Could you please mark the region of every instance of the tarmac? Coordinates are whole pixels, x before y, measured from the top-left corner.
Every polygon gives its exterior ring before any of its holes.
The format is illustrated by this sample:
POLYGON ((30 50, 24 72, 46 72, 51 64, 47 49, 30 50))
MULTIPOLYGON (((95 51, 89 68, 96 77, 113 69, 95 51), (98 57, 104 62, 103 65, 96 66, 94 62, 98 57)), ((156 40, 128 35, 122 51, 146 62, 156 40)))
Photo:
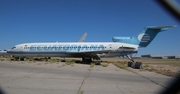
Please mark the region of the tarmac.
POLYGON ((58 63, 35 62, 31 61, 27 62, 19 61, 0 61, 0 86, 3 91, 7 94, 157 94, 163 90, 167 87, 169 82, 175 78, 162 75, 152 72, 144 71, 140 71, 136 69, 133 69, 136 73, 119 68, 112 64, 107 67, 103 67, 100 65, 96 65, 92 68, 87 64, 79 64, 67 65, 62 62, 58 63))

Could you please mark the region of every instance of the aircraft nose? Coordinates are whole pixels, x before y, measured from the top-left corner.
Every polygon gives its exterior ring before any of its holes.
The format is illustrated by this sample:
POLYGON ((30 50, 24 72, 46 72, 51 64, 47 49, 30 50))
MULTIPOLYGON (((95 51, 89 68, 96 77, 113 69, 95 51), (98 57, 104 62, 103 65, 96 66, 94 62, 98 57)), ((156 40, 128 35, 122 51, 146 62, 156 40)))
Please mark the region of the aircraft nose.
POLYGON ((15 51, 14 49, 11 49, 6 51, 7 53, 11 53, 15 51))

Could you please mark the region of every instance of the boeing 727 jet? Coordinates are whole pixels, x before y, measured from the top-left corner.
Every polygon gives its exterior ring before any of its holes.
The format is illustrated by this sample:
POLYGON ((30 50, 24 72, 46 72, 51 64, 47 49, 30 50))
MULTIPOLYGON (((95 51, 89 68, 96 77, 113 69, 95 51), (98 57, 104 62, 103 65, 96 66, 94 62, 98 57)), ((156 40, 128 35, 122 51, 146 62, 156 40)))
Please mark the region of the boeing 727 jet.
MULTIPOLYGON (((19 59, 23 60, 26 57, 69 57, 73 57, 82 58, 82 61, 85 62, 90 62, 93 60, 91 59, 100 60, 100 55, 104 55, 103 54, 107 55, 108 53, 113 54, 118 52, 117 56, 118 55, 122 54, 123 55, 127 55, 131 53, 137 53, 139 47, 144 47, 148 46, 158 33, 162 31, 166 30, 169 28, 176 27, 174 26, 148 26, 143 29, 141 33, 136 36, 132 37, 113 37, 113 42, 57 42, 45 43, 47 42, 41 43, 26 43, 15 45, 11 50, 7 51, 8 53, 13 55, 16 58, 14 59, 19 59)), ((134 67, 141 68, 142 64, 140 63, 135 63, 133 59, 131 58, 129 58, 132 62, 131 66, 134 67)))

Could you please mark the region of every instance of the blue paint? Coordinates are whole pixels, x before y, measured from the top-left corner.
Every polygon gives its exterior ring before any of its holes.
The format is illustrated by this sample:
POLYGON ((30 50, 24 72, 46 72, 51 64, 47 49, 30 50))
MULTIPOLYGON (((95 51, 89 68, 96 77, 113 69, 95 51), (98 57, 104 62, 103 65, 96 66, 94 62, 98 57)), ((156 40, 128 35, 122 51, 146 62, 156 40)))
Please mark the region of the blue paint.
POLYGON ((167 30, 169 28, 163 27, 149 26, 145 27, 141 32, 141 33, 136 36, 130 37, 113 37, 112 41, 113 40, 115 42, 119 42, 132 44, 139 45, 139 47, 145 47, 149 45, 159 32, 167 30))
POLYGON ((99 46, 98 44, 94 45, 93 44, 89 46, 87 45, 31 45, 30 47, 30 51, 63 51, 74 50, 75 52, 75 50, 79 51, 86 50, 104 50, 105 48, 105 46, 101 44, 99 46))

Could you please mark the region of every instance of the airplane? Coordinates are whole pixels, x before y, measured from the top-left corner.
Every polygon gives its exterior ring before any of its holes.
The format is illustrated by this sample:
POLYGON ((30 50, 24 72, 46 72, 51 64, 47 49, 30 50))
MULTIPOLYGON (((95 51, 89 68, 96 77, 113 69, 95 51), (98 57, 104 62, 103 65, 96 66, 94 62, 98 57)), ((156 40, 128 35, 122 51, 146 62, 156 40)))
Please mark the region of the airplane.
MULTIPOLYGON (((130 37, 113 37, 113 42, 56 42, 32 43, 25 43, 16 45, 11 49, 8 51, 7 52, 7 53, 12 54, 15 58, 16 60, 21 59, 19 60, 24 60, 25 57, 71 57, 82 58, 82 62, 84 62, 88 63, 92 61, 92 59, 95 60, 100 60, 101 56, 99 55, 113 54, 118 52, 120 54, 116 54, 118 55, 123 54, 121 55, 126 55, 139 52, 138 51, 138 48, 144 47, 148 46, 155 37, 159 32, 167 30, 168 28, 172 28, 176 26, 148 26, 144 28, 141 33, 136 36, 130 37)), ((140 68, 142 67, 142 63, 140 62, 135 62, 130 56, 129 59, 133 62, 129 62, 128 65, 133 67, 140 68)))

